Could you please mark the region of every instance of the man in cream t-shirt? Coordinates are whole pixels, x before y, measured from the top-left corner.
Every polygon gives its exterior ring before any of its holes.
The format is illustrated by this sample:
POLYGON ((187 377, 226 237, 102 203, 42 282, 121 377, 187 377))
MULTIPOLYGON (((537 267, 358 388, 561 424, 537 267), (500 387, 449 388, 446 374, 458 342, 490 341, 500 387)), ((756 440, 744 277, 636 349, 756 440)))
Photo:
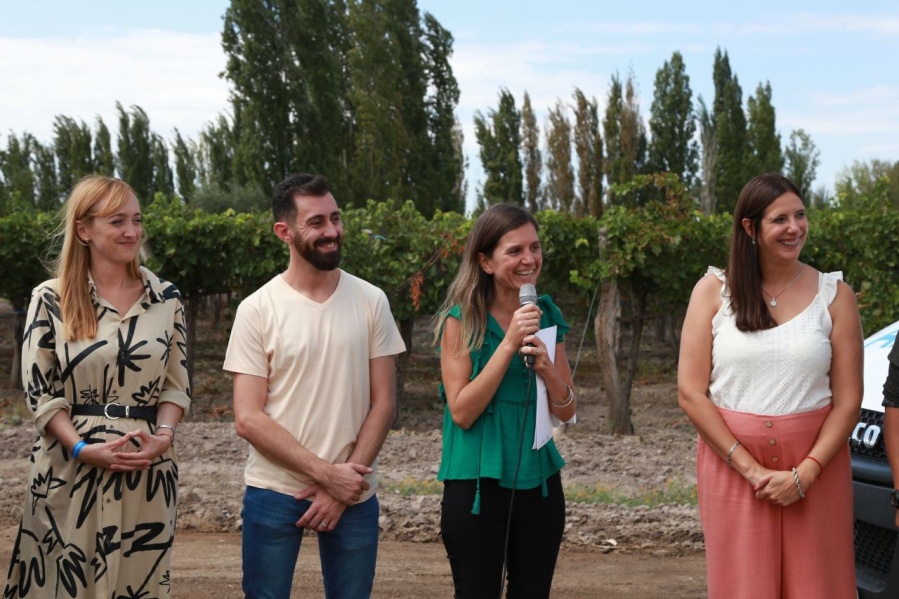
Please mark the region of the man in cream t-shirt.
POLYGON ((376 494, 376 459, 393 419, 395 398, 394 356, 406 350, 382 290, 339 269, 343 233, 339 210, 324 176, 303 174, 288 176, 273 192, 274 233, 290 247, 289 267, 243 301, 237 310, 223 369, 233 373, 235 422, 238 434, 251 444, 245 472, 246 487, 242 515, 243 590, 247 597, 289 597, 304 528, 318 532, 324 583, 327 597, 362 598, 371 595, 377 551, 379 506, 376 494))

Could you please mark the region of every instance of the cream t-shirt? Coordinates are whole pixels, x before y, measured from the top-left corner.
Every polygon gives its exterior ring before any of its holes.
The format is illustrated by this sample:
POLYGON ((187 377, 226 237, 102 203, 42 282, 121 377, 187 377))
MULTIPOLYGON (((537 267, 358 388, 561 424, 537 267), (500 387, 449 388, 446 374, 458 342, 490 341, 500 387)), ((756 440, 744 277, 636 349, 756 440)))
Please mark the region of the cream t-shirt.
MULTIPOLYGON (((268 378, 268 395, 264 409, 267 414, 293 435, 304 448, 330 463, 343 463, 353 450, 357 435, 370 410, 369 361, 374 358, 402 353, 405 346, 391 313, 386 295, 380 289, 341 270, 340 279, 334 293, 323 303, 315 302, 293 289, 279 275, 244 300, 237 309, 224 364, 224 370, 268 378)), ((313 481, 272 462, 250 446, 245 472, 246 485, 293 495, 311 485, 313 481)), ((375 494, 377 481, 375 471, 366 477, 370 487, 359 501, 363 501, 375 494)))

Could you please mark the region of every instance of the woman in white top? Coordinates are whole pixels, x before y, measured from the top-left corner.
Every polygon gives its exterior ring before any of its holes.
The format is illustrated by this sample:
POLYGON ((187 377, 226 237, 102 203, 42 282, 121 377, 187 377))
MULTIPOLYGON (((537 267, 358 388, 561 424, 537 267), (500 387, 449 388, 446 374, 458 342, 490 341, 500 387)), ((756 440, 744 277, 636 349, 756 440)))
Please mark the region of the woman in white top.
POLYGON ((768 173, 754 178, 743 188, 735 208, 728 271, 712 269, 694 288, 684 322, 678 370, 679 403, 699 432, 697 471, 700 514, 705 533, 709 599, 855 597, 851 477, 847 439, 858 418, 862 394, 862 333, 855 295, 837 273, 824 274, 798 260, 809 229, 805 207, 794 184, 778 173, 768 173))

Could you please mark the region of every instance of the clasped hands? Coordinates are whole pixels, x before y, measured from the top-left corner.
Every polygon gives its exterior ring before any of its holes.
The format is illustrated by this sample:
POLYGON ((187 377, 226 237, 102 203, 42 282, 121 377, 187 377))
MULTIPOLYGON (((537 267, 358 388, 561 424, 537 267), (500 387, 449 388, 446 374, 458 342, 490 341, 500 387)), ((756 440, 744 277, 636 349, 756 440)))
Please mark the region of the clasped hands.
POLYGON ((310 486, 294 495, 295 500, 311 499, 312 503, 305 513, 295 524, 299 527, 306 528, 320 532, 328 532, 335 528, 346 507, 357 502, 370 486, 363 476, 374 471, 369 467, 353 463, 331 464, 325 476, 316 484, 310 486))
POLYGON ((111 441, 100 443, 87 443, 78 455, 79 461, 95 466, 101 467, 117 472, 144 470, 149 468, 153 460, 166 452, 174 441, 172 435, 165 433, 151 434, 142 430, 133 430, 119 438, 111 441))
POLYGON ((768 501, 773 505, 785 507, 797 502, 801 499, 793 474, 791 470, 771 470, 762 468, 762 474, 754 482, 750 479, 756 498, 763 501, 768 501))

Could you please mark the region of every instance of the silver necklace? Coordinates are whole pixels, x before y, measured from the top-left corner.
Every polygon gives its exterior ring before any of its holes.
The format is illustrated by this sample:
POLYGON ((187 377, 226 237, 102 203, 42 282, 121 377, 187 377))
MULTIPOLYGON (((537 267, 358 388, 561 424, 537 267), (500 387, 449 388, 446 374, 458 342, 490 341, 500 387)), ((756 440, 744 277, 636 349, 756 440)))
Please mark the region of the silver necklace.
POLYGON ((801 263, 799 266, 799 270, 795 278, 783 289, 775 295, 773 295, 766 291, 762 288, 765 293, 771 297, 771 299, 769 303, 771 307, 776 307, 777 303, 776 298, 780 296, 797 282, 801 276, 803 270, 801 263))

